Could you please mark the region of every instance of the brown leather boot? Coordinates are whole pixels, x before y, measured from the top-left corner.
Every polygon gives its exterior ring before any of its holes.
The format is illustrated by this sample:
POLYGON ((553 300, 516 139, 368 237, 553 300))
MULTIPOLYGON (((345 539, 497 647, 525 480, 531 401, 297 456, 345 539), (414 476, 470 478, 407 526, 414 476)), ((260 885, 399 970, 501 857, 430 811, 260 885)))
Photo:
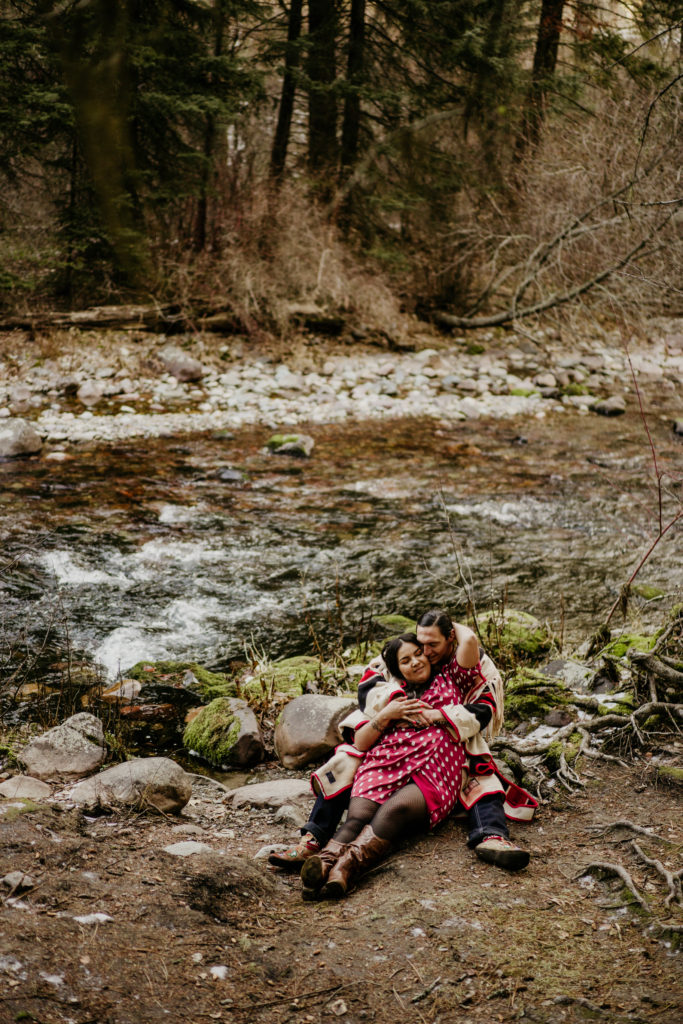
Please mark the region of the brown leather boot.
POLYGON ((347 848, 347 844, 343 844, 331 839, 320 852, 308 858, 304 863, 301 870, 302 890, 303 899, 313 899, 318 898, 319 891, 326 881, 331 869, 347 848))
POLYGON ((335 899, 342 898, 352 887, 359 876, 366 872, 385 857, 391 847, 391 841, 379 838, 374 832, 371 825, 366 825, 356 839, 347 846, 346 850, 337 860, 328 873, 327 880, 320 893, 322 898, 335 899))

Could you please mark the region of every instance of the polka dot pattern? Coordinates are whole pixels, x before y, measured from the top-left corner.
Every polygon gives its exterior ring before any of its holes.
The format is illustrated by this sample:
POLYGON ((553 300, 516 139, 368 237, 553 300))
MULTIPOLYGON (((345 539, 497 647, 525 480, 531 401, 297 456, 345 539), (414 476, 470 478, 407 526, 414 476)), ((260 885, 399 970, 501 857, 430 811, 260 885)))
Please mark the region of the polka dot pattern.
MULTIPOLYGON (((448 816, 457 802, 461 786, 462 770, 466 756, 464 743, 455 741, 443 726, 417 727, 393 724, 367 753, 356 774, 351 796, 365 798, 381 804, 410 781, 414 781, 420 788, 426 800, 432 828, 448 816)), ((433 708, 462 703, 462 693, 468 690, 479 669, 462 669, 454 658, 435 678, 421 698, 433 708)))

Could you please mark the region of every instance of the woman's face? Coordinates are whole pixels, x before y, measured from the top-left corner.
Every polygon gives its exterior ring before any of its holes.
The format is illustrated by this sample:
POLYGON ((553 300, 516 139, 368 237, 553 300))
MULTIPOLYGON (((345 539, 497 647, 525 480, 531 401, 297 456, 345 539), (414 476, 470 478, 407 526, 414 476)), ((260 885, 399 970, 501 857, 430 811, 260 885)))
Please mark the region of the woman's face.
POLYGON ((416 684, 424 683, 429 679, 431 672, 431 667, 428 659, 421 647, 405 641, 400 647, 397 654, 398 668, 406 682, 416 684))

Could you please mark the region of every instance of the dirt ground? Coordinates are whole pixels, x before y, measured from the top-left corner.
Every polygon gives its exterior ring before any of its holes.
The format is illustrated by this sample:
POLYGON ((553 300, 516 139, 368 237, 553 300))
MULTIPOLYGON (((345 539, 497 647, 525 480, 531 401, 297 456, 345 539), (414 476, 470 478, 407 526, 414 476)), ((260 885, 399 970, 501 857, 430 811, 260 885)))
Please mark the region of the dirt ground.
POLYGON ((679 867, 682 836, 679 802, 673 790, 651 787, 641 769, 595 764, 585 773, 586 791, 577 797, 558 793, 553 805, 542 807, 535 823, 515 828, 515 837, 533 851, 530 867, 515 876, 480 862, 466 847, 463 823, 451 820, 436 833, 406 844, 341 903, 303 903, 298 878, 271 871, 253 855, 265 844, 288 841, 293 829, 274 823, 270 813, 232 810, 219 788, 202 781, 180 819, 128 814, 87 819, 79 811, 37 806, 0 825, 0 877, 18 869, 33 876, 35 888, 4 900, 0 910, 0 1021, 70 1022, 74 1024, 155 1024, 161 1022, 237 1021, 241 1024, 315 1024, 479 1022, 631 1021, 664 1023, 682 1020, 678 934, 661 925, 681 925, 680 906, 664 904, 668 889, 662 876, 636 859, 631 842, 673 871, 679 867), (637 906, 619 878, 594 872, 579 879, 582 867, 597 861, 623 864, 647 902, 647 912, 637 906), (201 840, 215 851, 182 858, 164 853, 163 846, 182 840, 201 840), (621 829, 604 832, 592 828, 625 819, 654 830, 660 839, 621 829), (107 918, 79 922, 76 918, 95 914, 107 918))

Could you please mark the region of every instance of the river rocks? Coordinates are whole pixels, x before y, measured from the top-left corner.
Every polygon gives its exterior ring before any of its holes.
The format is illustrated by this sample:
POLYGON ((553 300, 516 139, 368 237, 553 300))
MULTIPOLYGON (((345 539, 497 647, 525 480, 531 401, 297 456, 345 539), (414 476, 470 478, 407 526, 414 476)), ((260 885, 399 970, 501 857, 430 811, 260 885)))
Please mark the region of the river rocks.
POLYGON ((245 701, 235 698, 217 698, 199 712, 187 726, 183 735, 183 742, 186 748, 195 752, 211 764, 246 767, 262 760, 265 754, 265 748, 259 725, 253 712, 245 701))
POLYGON ((79 779, 91 773, 103 763, 106 753, 102 722, 91 713, 82 712, 73 716, 30 742, 21 753, 20 759, 31 775, 41 780, 79 779))
POLYGON ((270 437, 267 442, 267 447, 272 454, 293 456, 295 457, 306 458, 310 457, 312 451, 315 443, 313 438, 305 434, 277 434, 270 437))
POLYGON ((103 382, 99 380, 87 380, 78 387, 77 398, 82 404, 88 407, 96 405, 103 397, 105 388, 103 382))
POLYGON ((156 811, 166 814, 178 814, 192 797, 192 781, 190 776, 171 759, 160 757, 134 759, 112 767, 97 775, 76 784, 73 788, 62 795, 86 810, 109 809, 124 807, 156 811))
POLYGON ((593 407, 593 411, 604 416, 615 416, 624 414, 626 410, 626 403, 624 397, 620 395, 613 395, 596 403, 593 407))
POLYGON ((357 706, 356 697, 348 698, 308 694, 293 700, 284 708, 277 725, 274 738, 276 752, 282 764, 288 768, 297 768, 320 759, 330 752, 339 743, 338 723, 357 706))
POLYGON ((43 800, 51 796, 52 788, 44 782, 29 776, 18 775, 10 778, 0 784, 0 796, 12 800, 20 799, 38 801, 43 800))
POLYGON ((203 364, 178 347, 170 345, 159 351, 158 356, 168 373, 181 382, 192 382, 200 380, 207 374, 203 364))
POLYGON ((23 419, 11 417, 0 421, 0 458, 10 458, 30 455, 39 452, 42 447, 42 439, 33 426, 23 419))
POLYGON ((186 841, 180 841, 164 847, 162 851, 170 855, 182 858, 195 855, 214 852, 212 847, 207 844, 198 841, 188 840, 186 841))
POLYGON ((310 809, 312 798, 312 792, 308 779, 284 779, 249 785, 237 788, 226 795, 226 801, 231 803, 235 809, 250 807, 261 809, 277 810, 285 806, 302 806, 310 809))

